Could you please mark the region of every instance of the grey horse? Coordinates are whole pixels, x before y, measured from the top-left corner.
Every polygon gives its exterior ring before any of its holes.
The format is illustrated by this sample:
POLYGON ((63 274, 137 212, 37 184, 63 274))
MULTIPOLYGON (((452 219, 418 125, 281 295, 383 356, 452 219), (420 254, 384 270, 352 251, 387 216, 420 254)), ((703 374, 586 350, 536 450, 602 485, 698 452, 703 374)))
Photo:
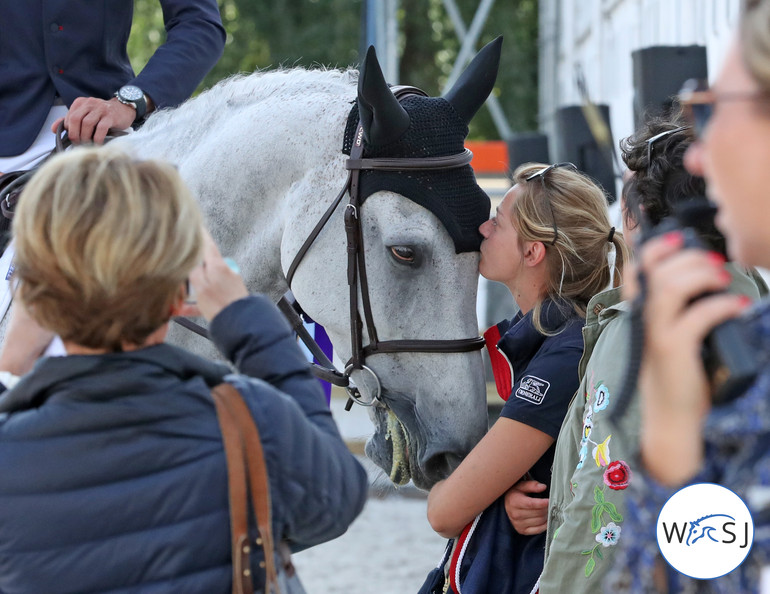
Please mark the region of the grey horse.
MULTIPOLYGON (((445 98, 410 96, 400 105, 385 82, 375 56, 371 51, 359 74, 355 71, 287 69, 230 78, 177 108, 153 114, 140 131, 114 141, 141 158, 162 158, 175 164, 200 203, 209 226, 222 251, 237 262, 250 290, 262 292, 277 300, 287 289, 286 272, 299 249, 346 180, 344 148, 360 116, 363 128, 364 156, 433 157, 461 150, 468 123, 492 90, 499 62, 500 39, 483 48, 445 98)), ((363 173, 360 182, 366 193, 360 214, 372 315, 381 340, 450 340, 479 336, 475 310, 479 238, 477 228, 489 215, 489 201, 478 186, 469 166, 444 171, 363 173)), ((375 395, 370 376, 354 369, 351 378, 373 405, 370 410, 375 429, 365 451, 397 484, 412 479, 418 487, 429 488, 448 474, 486 432, 487 424, 484 375, 480 351, 457 353, 396 352, 371 355, 365 362, 382 386, 375 395)), ((290 287, 304 310, 327 331, 341 361, 352 357, 343 207, 336 209, 298 266, 290 287)), ((177 328, 170 340, 201 353, 209 348, 199 339, 177 328)))

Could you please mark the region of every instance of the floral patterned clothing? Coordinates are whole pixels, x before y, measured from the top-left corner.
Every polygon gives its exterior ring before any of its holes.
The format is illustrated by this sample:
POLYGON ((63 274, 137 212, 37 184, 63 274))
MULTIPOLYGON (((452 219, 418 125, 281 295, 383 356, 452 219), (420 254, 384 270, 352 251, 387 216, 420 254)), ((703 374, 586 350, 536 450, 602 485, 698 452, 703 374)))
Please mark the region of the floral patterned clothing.
POLYGON ((626 303, 620 301, 620 288, 599 293, 590 301, 583 333, 585 346, 579 369, 582 381, 569 409, 557 441, 552 477, 546 544, 546 559, 539 589, 543 594, 564 592, 565 584, 570 583, 570 592, 595 592, 610 565, 617 543, 624 538, 624 496, 633 472, 628 463, 632 453, 631 444, 638 443, 638 425, 630 421, 637 416, 638 405, 634 401, 618 427, 610 421, 610 414, 617 403, 617 397, 624 378, 630 335, 626 303))
POLYGON ((754 541, 747 558, 739 567, 726 575, 712 580, 696 580, 688 578, 671 568, 662 557, 656 541, 657 518, 661 508, 676 489, 663 488, 641 472, 634 477, 632 488, 628 490, 627 531, 635 536, 619 547, 615 568, 605 583, 605 591, 642 593, 685 592, 729 594, 758 591, 761 571, 770 565, 770 301, 763 301, 748 319, 757 350, 768 359, 761 374, 744 395, 731 402, 712 409, 704 426, 705 455, 702 469, 689 483, 709 482, 721 484, 737 493, 749 507, 754 523, 754 541))
MULTIPOLYGON (((618 562, 618 551, 628 541, 638 541, 637 528, 629 525, 628 494, 642 481, 638 463, 639 431, 639 401, 634 393, 622 417, 613 421, 611 413, 618 403, 626 371, 630 341, 629 305, 621 301, 620 288, 599 293, 589 302, 583 334, 585 346, 579 368, 581 383, 569 409, 557 441, 552 477, 546 543, 546 558, 539 589, 543 594, 562 593, 568 584, 570 593, 594 593, 600 591, 610 571, 618 562)), ((755 277, 732 265, 727 265, 734 279, 730 290, 758 298, 760 294, 755 277)), ((651 521, 652 542, 656 549, 654 534, 655 521, 651 521)))

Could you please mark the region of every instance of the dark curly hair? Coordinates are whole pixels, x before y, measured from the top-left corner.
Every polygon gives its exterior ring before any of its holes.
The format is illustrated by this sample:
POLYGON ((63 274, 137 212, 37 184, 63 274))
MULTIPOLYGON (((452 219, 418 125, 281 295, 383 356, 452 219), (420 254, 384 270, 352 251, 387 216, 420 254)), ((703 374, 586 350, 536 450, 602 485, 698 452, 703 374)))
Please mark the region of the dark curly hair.
MULTIPOLYGON (((644 216, 651 225, 656 225, 673 213, 676 206, 687 202, 705 199, 705 182, 702 177, 691 175, 683 166, 684 155, 692 140, 691 130, 686 127, 660 139, 648 151, 648 140, 662 133, 682 128, 685 123, 680 112, 676 111, 667 117, 651 117, 634 134, 620 141, 623 162, 633 174, 626 182, 623 189, 625 201, 626 218, 637 226, 644 216)), ((714 250, 725 255, 725 239, 716 228, 711 217, 695 225, 700 236, 714 250)))

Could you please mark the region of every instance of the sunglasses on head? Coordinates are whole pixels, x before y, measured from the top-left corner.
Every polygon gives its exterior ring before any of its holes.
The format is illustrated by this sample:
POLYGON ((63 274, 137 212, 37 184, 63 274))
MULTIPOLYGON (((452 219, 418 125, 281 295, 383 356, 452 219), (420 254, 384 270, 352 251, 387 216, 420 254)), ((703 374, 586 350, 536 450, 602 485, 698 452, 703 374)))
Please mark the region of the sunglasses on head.
MULTIPOLYGON (((579 172, 578 168, 571 162, 562 162, 547 166, 528 176, 524 180, 528 182, 539 178, 544 188, 545 188, 545 181, 547 173, 554 169, 565 167, 570 169, 575 172, 579 172)), ((552 204, 548 200, 548 204, 551 212, 554 234, 554 238, 550 243, 553 247, 556 243, 558 238, 558 230, 555 215, 552 204)))
POLYGON ((651 163, 653 154, 653 148, 655 144, 677 133, 690 129, 691 125, 684 125, 660 133, 650 138, 646 141, 647 149, 647 161, 648 167, 651 163))
POLYGON ((729 93, 717 93, 708 87, 708 81, 701 79, 691 79, 686 81, 679 94, 678 98, 685 119, 692 128, 696 139, 701 139, 705 131, 714 110, 714 106, 720 102, 731 101, 754 101, 758 100, 765 101, 770 100, 770 98, 758 91, 729 93))
POLYGON ((574 171, 578 172, 577 166, 570 162, 562 162, 549 165, 526 177, 525 180, 530 181, 538 178, 545 179, 545 175, 550 171, 554 169, 565 167, 569 168, 574 171))

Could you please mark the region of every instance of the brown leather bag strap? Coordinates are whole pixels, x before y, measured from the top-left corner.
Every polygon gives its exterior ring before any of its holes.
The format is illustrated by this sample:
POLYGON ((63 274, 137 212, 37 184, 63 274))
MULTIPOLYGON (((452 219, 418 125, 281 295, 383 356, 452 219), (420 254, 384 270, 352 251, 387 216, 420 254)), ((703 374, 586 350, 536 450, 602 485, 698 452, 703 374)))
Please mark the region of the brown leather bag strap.
POLYGON ((224 383, 215 387, 212 391, 223 436, 228 467, 233 560, 233 594, 251 594, 253 590, 249 561, 250 547, 248 536, 248 520, 246 500, 247 481, 259 535, 255 543, 263 548, 266 577, 266 591, 279 593, 272 532, 269 482, 259 433, 250 411, 238 390, 229 384, 224 383), (236 447, 238 451, 232 454, 228 449, 228 442, 231 448, 236 447))
POLYGON ((219 390, 215 388, 212 394, 223 439, 227 466, 233 574, 233 594, 253 594, 249 561, 250 545, 248 538, 248 523, 246 462, 240 433, 236 422, 219 390))

